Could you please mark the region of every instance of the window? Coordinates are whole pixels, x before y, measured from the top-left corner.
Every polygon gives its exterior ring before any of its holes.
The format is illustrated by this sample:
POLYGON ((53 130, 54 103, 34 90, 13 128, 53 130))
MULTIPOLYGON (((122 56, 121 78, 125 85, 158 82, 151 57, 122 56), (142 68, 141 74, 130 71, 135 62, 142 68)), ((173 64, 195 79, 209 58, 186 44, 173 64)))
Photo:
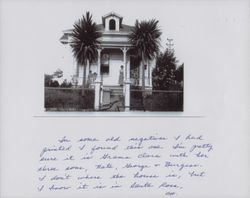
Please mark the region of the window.
POLYGON ((109 30, 115 30, 116 28, 116 23, 114 19, 111 19, 109 22, 109 30))
POLYGON ((104 53, 103 55, 102 53, 101 60, 101 74, 109 74, 109 54, 108 53, 104 53))

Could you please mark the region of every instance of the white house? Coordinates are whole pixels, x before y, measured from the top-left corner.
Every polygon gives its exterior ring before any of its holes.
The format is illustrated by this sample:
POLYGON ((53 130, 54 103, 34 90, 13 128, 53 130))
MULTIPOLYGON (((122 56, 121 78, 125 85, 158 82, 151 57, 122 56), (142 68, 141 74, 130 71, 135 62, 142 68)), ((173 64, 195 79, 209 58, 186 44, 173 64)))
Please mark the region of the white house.
MULTIPOLYGON (((95 108, 99 109, 101 104, 109 103, 109 97, 105 97, 108 91, 111 93, 116 92, 116 94, 119 93, 124 96, 125 100, 125 109, 129 111, 130 101, 130 85, 141 86, 142 82, 142 65, 139 66, 135 63, 131 44, 129 42, 128 35, 130 34, 132 26, 123 24, 123 17, 113 12, 110 12, 102 17, 102 23, 97 25, 98 28, 102 35, 100 39, 100 45, 98 51, 98 57, 96 63, 91 64, 87 69, 87 75, 90 72, 95 73, 97 77, 94 83, 95 91, 95 108), (119 80, 120 70, 122 65, 124 67, 123 86, 120 86, 119 80)), ((149 61, 145 70, 145 87, 148 89, 152 89, 152 67, 154 67, 155 61, 149 61)), ((78 85, 82 84, 83 71, 83 67, 75 62, 77 61, 73 61, 73 69, 75 80, 78 81, 78 85)), ((63 31, 63 35, 60 39, 62 44, 69 45, 72 29, 63 31)), ((69 53, 72 53, 70 46, 69 48, 69 53)))

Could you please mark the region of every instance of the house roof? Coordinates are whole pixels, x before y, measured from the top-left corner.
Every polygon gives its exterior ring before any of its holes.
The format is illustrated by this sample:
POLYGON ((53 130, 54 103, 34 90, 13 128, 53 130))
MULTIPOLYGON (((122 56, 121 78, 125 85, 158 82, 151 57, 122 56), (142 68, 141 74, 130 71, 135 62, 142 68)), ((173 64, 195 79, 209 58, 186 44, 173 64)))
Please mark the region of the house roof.
MULTIPOLYGON (((62 32, 64 33, 63 35, 60 39, 60 40, 62 43, 66 41, 67 41, 68 37, 69 37, 73 30, 74 29, 68 29, 62 32)), ((128 33, 132 31, 130 30, 134 27, 132 26, 123 24, 120 28, 120 29, 118 33, 119 35, 119 32, 125 33, 128 33)), ((104 24, 97 24, 97 27, 99 31, 104 32, 105 30, 104 26, 102 25, 104 24)), ((108 31, 111 32, 112 34, 112 31, 108 31)))
MULTIPOLYGON (((103 36, 106 35, 118 35, 120 34, 125 35, 132 31, 133 26, 122 24, 122 21, 123 17, 114 12, 110 12, 102 17, 103 23, 101 24, 97 24, 97 28, 102 34, 103 32, 103 36), (111 30, 112 31, 106 31, 105 29, 104 22, 107 17, 109 17, 110 16, 115 16, 119 18, 120 20, 120 26, 119 31, 115 31, 111 30)), ((63 31, 63 35, 60 39, 60 42, 64 44, 67 44, 68 42, 68 40, 72 33, 73 29, 68 29, 63 31)))
MULTIPOLYGON (((119 30, 119 32, 127 32, 128 33, 132 30, 133 26, 122 24, 119 30)), ((97 24, 97 26, 98 30, 103 32, 104 30, 105 32, 105 28, 103 24, 97 24)))

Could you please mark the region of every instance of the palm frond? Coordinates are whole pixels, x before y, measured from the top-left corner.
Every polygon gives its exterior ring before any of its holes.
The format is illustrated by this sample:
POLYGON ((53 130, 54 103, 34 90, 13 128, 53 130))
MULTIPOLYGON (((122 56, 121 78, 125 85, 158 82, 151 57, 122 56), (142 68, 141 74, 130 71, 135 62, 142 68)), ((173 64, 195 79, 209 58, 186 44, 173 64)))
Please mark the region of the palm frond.
POLYGON ((101 35, 97 28, 96 24, 92 19, 92 15, 88 12, 87 11, 85 17, 83 14, 82 18, 75 22, 73 30, 71 37, 72 37, 70 45, 71 45, 73 54, 79 64, 85 65, 87 61, 88 60, 90 64, 91 63, 95 61, 97 57, 97 50, 99 43, 100 45, 99 39, 101 35))
POLYGON ((133 27, 131 33, 129 36, 129 40, 132 45, 133 46, 137 56, 142 59, 142 55, 147 59, 151 60, 155 57, 159 50, 161 32, 158 26, 158 21, 154 19, 151 20, 138 22, 140 21, 136 20, 134 28, 133 27))

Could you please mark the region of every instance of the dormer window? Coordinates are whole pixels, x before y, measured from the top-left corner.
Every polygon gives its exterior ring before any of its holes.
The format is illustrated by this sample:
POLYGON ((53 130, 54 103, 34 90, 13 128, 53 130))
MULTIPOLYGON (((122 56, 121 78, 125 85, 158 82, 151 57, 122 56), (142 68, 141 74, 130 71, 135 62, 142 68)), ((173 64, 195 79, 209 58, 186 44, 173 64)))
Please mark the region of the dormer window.
POLYGON ((116 21, 113 19, 112 18, 109 22, 109 30, 116 30, 116 21))
POLYGON ((103 25, 105 29, 105 31, 111 31, 109 30, 115 31, 119 31, 122 26, 122 19, 124 18, 119 15, 113 12, 111 12, 107 14, 102 17, 103 25))

